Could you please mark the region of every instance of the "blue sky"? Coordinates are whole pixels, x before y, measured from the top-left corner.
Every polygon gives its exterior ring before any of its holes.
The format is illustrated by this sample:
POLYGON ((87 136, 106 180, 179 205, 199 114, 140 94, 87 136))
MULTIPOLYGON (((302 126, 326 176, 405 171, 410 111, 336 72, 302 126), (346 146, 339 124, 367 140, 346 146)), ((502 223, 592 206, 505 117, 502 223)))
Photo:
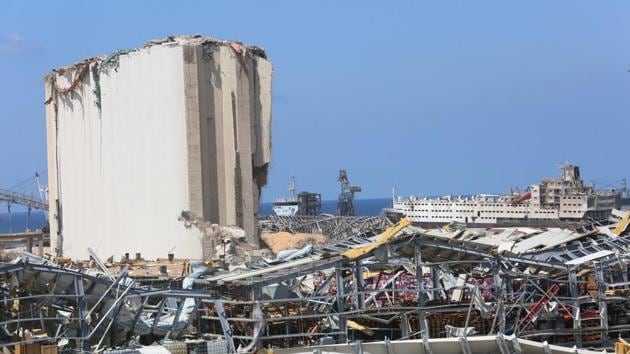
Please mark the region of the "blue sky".
POLYGON ((630 174, 628 134, 630 130, 630 2, 624 1, 323 1, 160 1, 40 2, 4 0, 0 2, 0 71, 4 80, 0 87, 1 150, 0 187, 9 187, 46 168, 43 76, 51 69, 91 56, 144 44, 148 40, 174 34, 199 33, 225 39, 234 39, 264 47, 274 64, 273 133, 273 159, 270 178, 262 198, 269 200, 284 195, 291 174, 297 177, 299 190, 320 191, 325 199, 335 198, 338 192, 337 174, 340 167, 348 170, 351 182, 363 186, 362 197, 388 197, 394 185, 400 194, 460 194, 507 191, 510 186, 526 186, 544 176, 557 176, 559 163, 567 160, 582 166, 584 178, 611 184, 630 174))

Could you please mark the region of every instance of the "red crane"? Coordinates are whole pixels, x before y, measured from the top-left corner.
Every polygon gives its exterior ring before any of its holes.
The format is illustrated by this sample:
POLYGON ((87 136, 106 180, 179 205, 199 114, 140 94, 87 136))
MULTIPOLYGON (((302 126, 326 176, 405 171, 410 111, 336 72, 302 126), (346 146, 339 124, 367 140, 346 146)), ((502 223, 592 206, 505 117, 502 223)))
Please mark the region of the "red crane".
POLYGON ((531 199, 531 191, 529 191, 527 192, 522 194, 512 199, 511 202, 512 205, 516 205, 519 204, 524 201, 527 200, 531 199))

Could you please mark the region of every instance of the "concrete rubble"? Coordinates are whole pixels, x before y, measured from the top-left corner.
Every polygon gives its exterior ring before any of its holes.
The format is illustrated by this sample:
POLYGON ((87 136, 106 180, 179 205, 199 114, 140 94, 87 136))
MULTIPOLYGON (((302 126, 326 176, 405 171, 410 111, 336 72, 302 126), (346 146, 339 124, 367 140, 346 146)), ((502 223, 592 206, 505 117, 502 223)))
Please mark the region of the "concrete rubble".
MULTIPOLYGON (((26 253, 2 266, 1 339, 4 343, 56 343, 63 347, 94 351, 106 348, 161 348, 175 352, 178 345, 209 348, 218 353, 249 352, 265 349, 287 354, 313 352, 354 353, 358 350, 387 353, 411 350, 422 353, 466 352, 585 353, 613 347, 616 337, 630 335, 630 282, 627 275, 630 262, 630 231, 625 221, 630 212, 615 211, 608 223, 585 224, 575 229, 543 229, 524 227, 470 229, 456 222, 434 230, 414 227, 405 218, 375 235, 368 232, 340 240, 330 237, 327 242, 275 253, 276 257, 235 256, 226 261, 167 258, 147 262, 142 255, 126 255, 119 262, 103 261, 90 249, 91 261, 77 262, 61 257, 41 257, 26 253)), ((223 231, 237 239, 244 237, 239 230, 223 231)))

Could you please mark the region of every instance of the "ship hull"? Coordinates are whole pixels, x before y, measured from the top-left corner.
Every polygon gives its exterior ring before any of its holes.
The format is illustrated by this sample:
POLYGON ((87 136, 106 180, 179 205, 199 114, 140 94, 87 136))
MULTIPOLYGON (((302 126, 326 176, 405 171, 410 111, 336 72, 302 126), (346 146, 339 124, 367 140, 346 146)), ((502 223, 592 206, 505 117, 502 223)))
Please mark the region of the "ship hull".
POLYGON ((469 197, 457 197, 449 196, 437 198, 418 197, 394 198, 391 213, 394 220, 402 216, 409 218, 412 223, 420 225, 443 225, 453 222, 469 225, 478 225, 485 227, 512 225, 552 226, 603 220, 607 219, 613 209, 619 209, 621 205, 620 195, 617 191, 598 192, 591 186, 586 186, 581 179, 578 166, 564 165, 560 179, 545 179, 539 184, 532 185, 525 193, 515 193, 504 195, 490 195, 482 194, 469 197))

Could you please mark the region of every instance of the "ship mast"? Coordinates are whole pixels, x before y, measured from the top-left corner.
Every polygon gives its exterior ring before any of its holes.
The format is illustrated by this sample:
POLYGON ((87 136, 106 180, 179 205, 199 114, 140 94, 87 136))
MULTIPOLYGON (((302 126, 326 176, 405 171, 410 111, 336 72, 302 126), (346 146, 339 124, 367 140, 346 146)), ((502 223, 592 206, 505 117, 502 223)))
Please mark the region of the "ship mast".
POLYGON ((292 199, 295 200, 297 199, 296 190, 296 180, 295 176, 291 176, 291 180, 288 186, 288 191, 292 199))
POLYGON ((394 204, 396 199, 395 188, 396 187, 392 187, 392 208, 394 204))

